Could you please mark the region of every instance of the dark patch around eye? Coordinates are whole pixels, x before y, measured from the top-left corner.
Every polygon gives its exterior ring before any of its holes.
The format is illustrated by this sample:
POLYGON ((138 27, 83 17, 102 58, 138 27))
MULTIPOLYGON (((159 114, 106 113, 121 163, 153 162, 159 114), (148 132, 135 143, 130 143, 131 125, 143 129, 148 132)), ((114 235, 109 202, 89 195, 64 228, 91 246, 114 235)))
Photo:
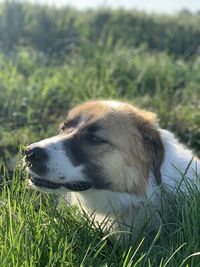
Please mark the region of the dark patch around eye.
POLYGON ((102 128, 98 125, 100 124, 95 123, 95 124, 90 125, 87 129, 89 133, 94 133, 101 129, 102 128))
POLYGON ((95 189, 109 189, 110 185, 110 184, 109 180, 106 175, 103 171, 102 168, 93 162, 94 159, 90 157, 92 156, 84 149, 83 149, 82 145, 83 139, 82 141, 83 136, 79 135, 74 135, 73 137, 69 138, 63 142, 67 157, 70 157, 70 161, 71 160, 73 165, 76 166, 84 165, 83 173, 84 173, 87 179, 91 181, 95 189))
POLYGON ((86 134, 84 137, 84 142, 85 140, 87 144, 92 145, 97 145, 106 144, 107 142, 107 141, 99 137, 94 135, 95 134, 86 134))

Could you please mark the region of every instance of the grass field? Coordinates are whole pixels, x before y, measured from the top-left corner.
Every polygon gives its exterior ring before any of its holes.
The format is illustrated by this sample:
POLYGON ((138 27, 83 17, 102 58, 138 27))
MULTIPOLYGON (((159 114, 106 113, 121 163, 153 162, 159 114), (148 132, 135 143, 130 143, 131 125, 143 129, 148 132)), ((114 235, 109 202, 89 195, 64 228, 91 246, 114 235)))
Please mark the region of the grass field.
POLYGON ((87 218, 81 216, 76 209, 66 208, 64 201, 58 209, 56 199, 52 196, 45 197, 45 202, 40 195, 35 192, 28 190, 26 182, 21 183, 22 172, 16 171, 13 177, 12 182, 9 186, 4 185, 0 200, 1 210, 0 241, 1 248, 0 253, 0 258, 1 266, 96 266, 163 266, 200 266, 199 256, 200 232, 199 226, 200 220, 200 208, 199 204, 200 198, 199 192, 193 188, 189 188, 190 193, 187 197, 180 193, 176 198, 168 192, 164 194, 163 199, 167 199, 167 208, 165 212, 161 213, 162 223, 161 227, 152 233, 144 235, 141 233, 137 239, 125 248, 120 248, 117 243, 111 243, 101 231, 87 218))
POLYGON ((57 133, 59 124, 65 116, 69 108, 90 99, 120 99, 157 113, 162 127, 172 130, 188 146, 200 156, 200 59, 199 46, 200 40, 199 27, 200 15, 181 14, 171 17, 152 16, 139 13, 121 11, 115 12, 108 11, 81 13, 68 9, 57 10, 35 6, 8 3, 0 7, 0 155, 2 190, 0 197, 0 266, 108 266, 150 266, 155 267, 173 266, 200 266, 200 201, 200 194, 193 188, 189 188, 190 194, 186 197, 180 192, 176 198, 168 192, 164 193, 163 199, 167 199, 167 211, 161 213, 162 221, 161 228, 150 234, 141 235, 130 245, 123 249, 116 244, 111 244, 105 235, 75 209, 67 208, 63 202, 57 209, 57 197, 45 196, 45 202, 42 196, 27 189, 27 178, 19 163, 13 174, 6 169, 8 160, 18 153, 22 146, 57 133))

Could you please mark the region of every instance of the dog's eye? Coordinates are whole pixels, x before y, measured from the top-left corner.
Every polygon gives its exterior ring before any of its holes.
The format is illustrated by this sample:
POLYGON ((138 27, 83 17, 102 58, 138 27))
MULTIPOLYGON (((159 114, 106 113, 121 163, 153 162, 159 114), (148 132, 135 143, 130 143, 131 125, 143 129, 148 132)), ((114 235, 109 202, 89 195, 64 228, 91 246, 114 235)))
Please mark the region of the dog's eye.
POLYGON ((86 138, 87 143, 91 145, 97 145, 106 144, 107 142, 107 141, 101 138, 94 135, 88 135, 86 138))

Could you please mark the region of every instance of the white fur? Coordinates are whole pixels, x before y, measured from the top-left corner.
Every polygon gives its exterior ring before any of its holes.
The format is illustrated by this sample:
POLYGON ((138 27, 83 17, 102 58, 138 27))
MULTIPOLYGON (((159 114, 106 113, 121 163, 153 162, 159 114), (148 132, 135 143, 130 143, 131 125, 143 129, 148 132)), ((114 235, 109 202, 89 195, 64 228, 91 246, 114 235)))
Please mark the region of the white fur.
POLYGON ((161 129, 160 131, 162 140, 164 144, 165 150, 165 159, 163 163, 161 168, 162 180, 163 184, 167 186, 168 188, 172 190, 176 189, 177 182, 178 183, 180 183, 183 178, 184 175, 187 180, 189 179, 195 183, 199 183, 196 179, 200 174, 200 164, 199 160, 196 159, 192 153, 192 151, 188 149, 178 142, 178 141, 171 132, 161 129))

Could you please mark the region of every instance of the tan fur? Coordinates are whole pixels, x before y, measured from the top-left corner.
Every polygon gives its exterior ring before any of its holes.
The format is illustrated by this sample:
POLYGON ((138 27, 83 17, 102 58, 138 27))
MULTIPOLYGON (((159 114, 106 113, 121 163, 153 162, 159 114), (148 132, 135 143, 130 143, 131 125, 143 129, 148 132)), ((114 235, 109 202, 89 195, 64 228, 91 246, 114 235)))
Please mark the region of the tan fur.
POLYGON ((94 151, 90 150, 91 157, 100 162, 102 166, 107 172, 112 179, 112 187, 113 191, 126 192, 133 192, 139 195, 144 193, 145 191, 150 169, 154 172, 157 182, 160 183, 160 175, 159 171, 164 155, 164 150, 157 128, 157 123, 155 114, 138 109, 128 104, 108 101, 90 101, 72 110, 67 118, 72 120, 77 117, 82 116, 87 119, 79 129, 81 131, 89 125, 98 122, 102 129, 98 131, 97 135, 104 137, 112 144, 112 149, 104 147, 100 147, 94 151))

